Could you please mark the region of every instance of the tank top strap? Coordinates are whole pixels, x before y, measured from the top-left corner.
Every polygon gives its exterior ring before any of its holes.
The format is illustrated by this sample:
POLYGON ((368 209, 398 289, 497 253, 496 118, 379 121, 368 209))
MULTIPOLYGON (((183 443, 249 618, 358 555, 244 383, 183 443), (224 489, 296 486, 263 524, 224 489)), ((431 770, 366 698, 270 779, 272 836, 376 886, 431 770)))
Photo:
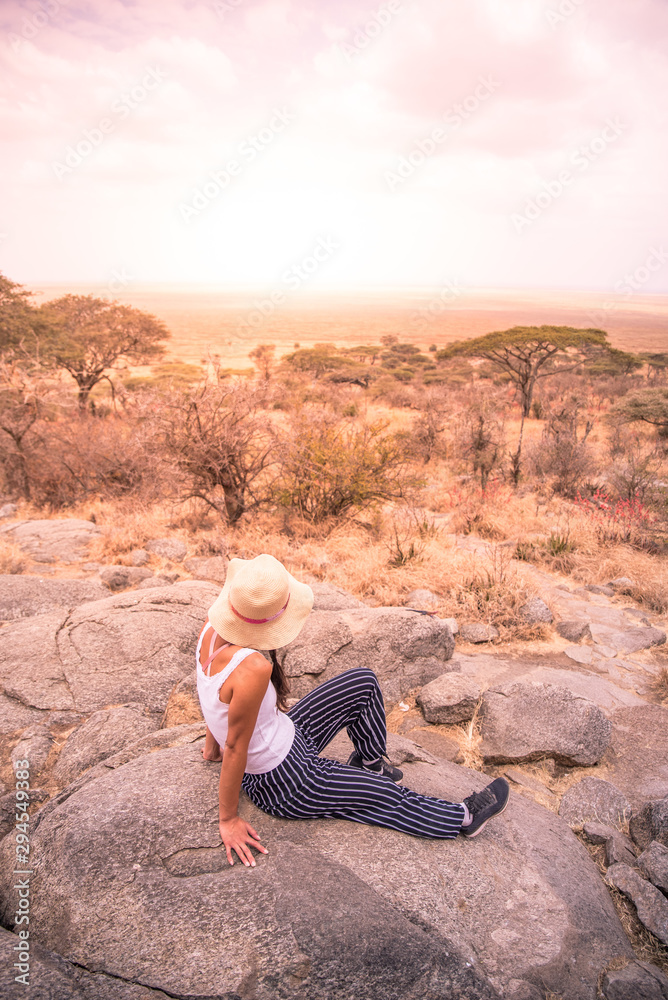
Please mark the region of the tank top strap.
POLYGON ((237 666, 247 657, 257 651, 251 648, 241 648, 234 654, 225 668, 217 674, 212 675, 217 681, 216 688, 219 692, 221 685, 226 681, 237 666))

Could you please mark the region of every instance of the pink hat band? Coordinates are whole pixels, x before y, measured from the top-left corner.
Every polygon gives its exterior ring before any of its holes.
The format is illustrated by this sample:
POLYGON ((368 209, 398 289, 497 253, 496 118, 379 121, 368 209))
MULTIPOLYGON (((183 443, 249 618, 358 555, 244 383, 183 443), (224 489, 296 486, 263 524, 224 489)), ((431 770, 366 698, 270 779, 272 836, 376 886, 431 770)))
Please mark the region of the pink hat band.
POLYGON ((230 602, 230 607, 233 613, 240 619, 246 623, 256 625, 265 624, 275 620, 281 616, 287 608, 290 600, 290 594, 288 594, 288 598, 284 606, 280 609, 278 613, 270 617, 262 619, 253 619, 245 617, 238 612, 230 602))

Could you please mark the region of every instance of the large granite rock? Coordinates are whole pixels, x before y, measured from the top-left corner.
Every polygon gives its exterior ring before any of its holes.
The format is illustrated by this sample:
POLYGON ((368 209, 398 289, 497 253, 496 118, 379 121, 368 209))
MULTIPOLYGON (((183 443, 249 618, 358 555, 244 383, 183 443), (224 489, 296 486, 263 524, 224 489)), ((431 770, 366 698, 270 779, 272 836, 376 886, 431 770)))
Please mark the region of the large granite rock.
POLYGON ((60 609, 72 609, 81 604, 102 599, 109 595, 107 589, 100 584, 92 581, 76 579, 42 579, 38 577, 11 575, 0 575, 0 621, 11 621, 60 609))
POLYGON ((635 907, 639 918, 643 925, 664 944, 668 945, 668 902, 661 892, 648 881, 643 878, 632 868, 628 864, 619 863, 608 868, 606 877, 609 882, 632 901, 635 907))
POLYGON ((629 831, 632 838, 639 847, 644 850, 649 847, 653 840, 668 848, 668 795, 662 799, 648 802, 632 817, 629 826, 629 831))
MULTIPOLYGON (((633 957, 609 896, 588 853, 558 817, 526 800, 513 798, 507 811, 475 840, 431 841, 338 820, 286 821, 263 815, 242 797, 241 813, 257 828, 270 853, 258 858, 256 869, 227 865, 217 830, 218 767, 202 761, 200 743, 146 753, 112 769, 101 763, 38 813, 31 840, 31 933, 39 946, 100 977, 115 977, 120 986, 134 981, 171 996, 267 1000, 354 1000, 434 1000, 542 995, 546 988, 571 1000, 595 1000, 598 975, 615 957, 633 957)), ((410 787, 457 800, 485 783, 487 777, 441 761, 436 765, 420 762, 403 764, 410 787)), ((14 845, 10 836, 0 844, 3 921, 13 915, 14 845)))
POLYGON ((486 763, 519 763, 550 757, 558 762, 570 765, 591 766, 601 759, 610 741, 611 725, 601 711, 593 702, 575 695, 565 687, 541 682, 516 682, 487 691, 483 697, 481 720, 482 742, 479 749, 486 763))
POLYGON ((638 857, 637 862, 638 867, 654 886, 662 891, 664 895, 668 896, 668 848, 654 840, 644 852, 638 857))
POLYGON ((558 814, 571 826, 580 826, 589 821, 594 821, 620 829, 631 816, 632 809, 629 800, 610 782, 590 776, 586 776, 569 788, 562 798, 558 814))
POLYGON ((184 567, 196 579, 214 582, 223 585, 225 581, 227 572, 228 560, 222 556, 201 557, 192 557, 185 560, 184 567))
POLYGON ((368 607, 364 603, 342 588, 330 583, 322 581, 313 581, 309 583, 314 595, 313 611, 340 611, 368 607))
POLYGON ((428 722, 436 724, 448 724, 457 723, 472 719, 481 693, 481 686, 472 678, 453 671, 436 678, 423 687, 417 696, 417 702, 428 722))
POLYGON ((601 987, 604 1000, 668 1000, 668 977, 655 966, 645 962, 635 961, 630 963, 624 969, 616 969, 606 972, 602 980, 601 987))
POLYGON ((49 710, 75 710, 88 713, 116 704, 139 702, 148 712, 163 714, 171 689, 193 666, 197 637, 218 591, 214 585, 190 580, 173 586, 126 593, 83 605, 69 615, 65 612, 54 612, 9 624, 0 631, 0 732, 11 732, 37 721, 49 710))
POLYGON ((658 799, 668 795, 668 708, 657 705, 644 705, 618 709, 611 714, 612 732, 609 756, 611 779, 627 796, 636 809, 649 799, 658 799))
POLYGON ((21 520, 0 527, 0 537, 4 537, 14 542, 36 562, 49 563, 57 562, 72 563, 85 559, 90 542, 102 532, 93 522, 72 518, 65 519, 21 520))
POLYGON ((157 555, 158 557, 177 562, 183 561, 187 553, 187 545, 180 539, 167 537, 148 541, 145 545, 145 549, 150 553, 157 555))
POLYGON ((454 649, 454 640, 448 626, 441 620, 400 608, 355 608, 341 611, 315 611, 311 613, 298 637, 288 646, 279 651, 278 655, 290 680, 291 692, 294 697, 301 697, 320 683, 350 668, 364 666, 372 668, 378 676, 385 699, 396 701, 446 671, 454 649))
POLYGON ((119 706, 92 713, 81 726, 77 727, 70 735, 63 746, 53 773, 53 777, 59 785, 69 784, 85 770, 119 751, 125 746, 158 729, 158 721, 139 709, 128 706, 119 706))

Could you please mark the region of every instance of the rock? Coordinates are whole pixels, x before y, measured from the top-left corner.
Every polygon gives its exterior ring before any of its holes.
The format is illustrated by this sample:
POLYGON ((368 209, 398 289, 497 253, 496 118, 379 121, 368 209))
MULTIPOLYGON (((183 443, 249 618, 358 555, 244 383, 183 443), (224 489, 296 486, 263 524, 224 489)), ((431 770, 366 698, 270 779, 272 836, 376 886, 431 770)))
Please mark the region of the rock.
POLYGON ((350 668, 368 665, 377 673, 384 696, 390 702, 397 702, 410 691, 420 687, 448 669, 447 664, 454 650, 454 640, 449 628, 441 620, 400 608, 364 608, 341 611, 318 611, 312 612, 297 638, 278 652, 279 661, 283 664, 294 696, 301 697, 320 683, 350 668))
POLYGON ((179 562, 183 561, 187 553, 187 545, 179 539, 175 538, 160 538, 151 540, 146 543, 145 548, 148 552, 170 561, 179 562))
POLYGON ((151 576, 142 580, 137 584, 135 589, 140 590, 153 589, 157 587, 171 586, 175 581, 172 574, 159 574, 161 575, 151 576))
POLYGON ((14 732, 25 716, 24 727, 51 711, 75 711, 88 713, 113 705, 137 702, 150 713, 163 714, 173 686, 193 669, 197 637, 219 589, 203 582, 185 581, 169 587, 123 593, 81 606, 69 615, 55 612, 11 623, 0 630, 0 732, 14 732))
MULTIPOLYGON (((140 980, 170 996, 228 997, 250 995, 259 1000, 298 997, 302 1000, 361 997, 365 1000, 444 1000, 447 996, 491 1000, 537 984, 571 1000, 594 1000, 599 972, 617 956, 633 957, 610 898, 587 852, 556 815, 515 796, 505 814, 478 841, 432 841, 341 820, 287 821, 261 814, 242 796, 241 815, 256 827, 271 853, 257 858, 257 868, 229 867, 221 849, 217 823, 218 768, 202 762, 200 744, 148 753, 91 780, 41 811, 31 839, 31 932, 40 945, 80 968, 118 979, 119 985, 140 980), (225 914, 225 934, 210 915, 225 914), (130 939, 142 941, 142 948, 128 947, 130 939)), ((404 764, 410 787, 458 800, 487 781, 486 776, 440 762, 404 764)), ((14 846, 7 837, 0 845, 3 920, 13 915, 14 846)))
POLYGON ((606 865, 611 866, 618 863, 622 863, 632 866, 636 865, 636 855, 631 840, 616 830, 611 837, 605 842, 605 851, 606 865))
POLYGON ((630 899, 636 908, 638 916, 643 925, 664 944, 668 944, 668 901, 657 888, 637 874, 636 870, 625 864, 615 864, 608 869, 606 877, 607 881, 630 899))
MULTIPOLYGON (((41 947, 31 936, 29 940, 29 989, 20 982, 15 985, 15 993, 10 986, 5 996, 7 1000, 20 1000, 23 996, 32 1000, 165 1000, 163 994, 136 984, 126 982, 79 968, 41 947)), ((0 961, 4 969, 11 969, 17 958, 16 946, 22 939, 16 934, 0 927, 0 961)), ((26 928, 18 927, 18 931, 26 928)))
MULTIPOLYGON (((0 839, 11 831, 15 831, 16 817, 16 790, 14 789, 0 797, 0 839)), ((29 791, 29 803, 40 802, 44 801, 48 798, 48 794, 43 790, 39 788, 31 788, 29 791)))
POLYGON ((489 642, 499 637, 499 631, 493 626, 481 623, 474 623, 472 624, 464 624, 460 626, 459 633, 460 638, 464 641, 472 643, 478 643, 489 642))
POLYGON ((37 562, 48 563, 57 562, 72 563, 85 559, 87 547, 93 539, 102 532, 93 522, 76 519, 45 519, 43 520, 20 520, 0 528, 0 535, 14 542, 37 562))
POLYGON ((604 844, 618 831, 615 828, 605 824, 591 821, 586 821, 583 826, 583 831, 588 840, 593 844, 597 845, 604 844))
POLYGON ((528 624, 551 623, 553 620, 553 615, 546 603, 541 599, 536 597, 531 599, 519 608, 519 614, 528 624))
POLYGON ((428 722, 439 724, 448 724, 466 721, 472 719, 481 693, 480 685, 472 678, 453 672, 441 675, 423 687, 417 696, 417 702, 428 722))
POLYGON ((648 802, 644 805, 638 813, 633 815, 629 824, 629 832, 634 842, 643 850, 647 849, 654 840, 668 848, 668 795, 661 800, 648 802))
POLYGON ((600 595, 610 597, 614 596, 615 592, 611 586, 604 586, 591 584, 587 584, 584 589, 588 592, 600 595))
POLYGON ((326 582, 313 581, 310 585, 314 595, 314 601, 313 610, 337 611, 368 607, 364 603, 340 587, 326 582))
POLYGON ((590 647, 582 647, 575 646, 564 649, 565 654, 569 659, 587 666, 592 662, 593 652, 590 647))
POLYGON ((562 798, 559 814, 570 826, 577 826, 593 821, 619 829, 631 815, 631 805, 626 796, 610 782, 591 776, 586 776, 569 788, 562 798))
POLYGON ((532 776, 524 773, 514 768, 506 768, 503 772, 506 778, 521 788, 527 789, 533 796, 538 795, 543 800, 543 804, 548 803, 553 806, 558 805, 558 797, 543 783, 532 776))
POLYGON ((591 634, 589 630, 589 626, 587 622, 579 621, 561 621, 556 626, 557 633, 569 642, 577 643, 587 638, 591 638, 591 634))
POLYGON ((427 589, 415 589, 405 596, 404 602, 404 606, 419 609, 435 609, 440 605, 442 598, 438 595, 427 589))
POLYGON ((666 644, 666 633, 661 629, 650 627, 638 628, 632 628, 620 633, 616 633, 610 637, 610 645, 614 646, 619 653, 629 654, 656 646, 666 644))
POLYGON ((18 509, 17 505, 13 503, 6 503, 0 507, 0 518, 5 519, 3 518, 13 517, 16 513, 18 509))
POLYGON ((422 762, 434 765, 438 764, 438 758, 431 754, 417 743, 412 740, 393 733, 388 733, 387 740, 387 754, 390 761, 397 766, 406 763, 422 762))
POLYGON ((656 966, 636 960, 630 963, 623 969, 605 972, 601 985, 604 1000, 668 1000, 668 978, 656 966))
POLYGON ((616 709, 610 716, 613 728, 610 749, 611 779, 628 797, 634 808, 638 809, 648 800, 662 798, 668 794, 668 708, 647 704, 642 706, 616 709))
POLYGON ((131 562, 133 567, 140 567, 146 565, 150 558, 149 552, 142 548, 132 549, 130 553, 131 562))
POLYGON ((599 708, 587 699, 573 695, 566 687, 541 682, 527 683, 518 682, 488 690, 484 695, 480 716, 482 740, 479 749, 486 763, 519 763, 550 757, 561 764, 590 766, 601 759, 609 743, 611 726, 599 708))
POLYGON ((611 581, 606 585, 611 588, 616 592, 614 593, 628 591, 635 587, 634 581, 627 577, 621 576, 611 581))
POLYGON ((170 693, 169 698, 161 724, 161 728, 166 728, 178 725, 198 722, 203 719, 197 689, 196 671, 194 670, 176 684, 170 693))
POLYGON ((645 624, 650 625, 650 619, 646 612, 636 608, 627 607, 623 609, 624 614, 629 617, 641 621, 645 624))
POLYGON ((120 706, 92 713, 84 723, 71 733, 61 751, 53 775, 59 785, 66 785, 73 781, 84 771, 158 728, 157 721, 136 708, 120 706))
POLYGON ((649 881, 666 895, 668 895, 668 848, 654 840, 641 854, 637 860, 637 865, 649 881))
POLYGON ((453 618, 445 618, 441 620, 448 625, 453 635, 457 635, 459 632, 459 628, 457 620, 453 618))
POLYGON ((0 620, 9 621, 44 613, 60 608, 71 609, 86 602, 98 600, 108 596, 106 588, 92 581, 76 579, 45 579, 30 576, 0 575, 0 620))
POLYGON ((222 586, 226 579, 228 560, 222 556, 213 556, 209 557, 192 557, 185 560, 184 567, 194 578, 218 583, 222 586))
POLYGON ((112 591, 120 591, 136 585, 142 581, 154 576, 150 570, 140 567, 117 565, 112 566, 106 566, 100 570, 100 577, 112 591))
POLYGON ((34 780, 42 771, 49 755, 53 741, 46 727, 38 724, 30 727, 23 732, 20 740, 13 749, 11 755, 12 764, 16 767, 17 760, 29 760, 30 780, 34 785, 34 780))

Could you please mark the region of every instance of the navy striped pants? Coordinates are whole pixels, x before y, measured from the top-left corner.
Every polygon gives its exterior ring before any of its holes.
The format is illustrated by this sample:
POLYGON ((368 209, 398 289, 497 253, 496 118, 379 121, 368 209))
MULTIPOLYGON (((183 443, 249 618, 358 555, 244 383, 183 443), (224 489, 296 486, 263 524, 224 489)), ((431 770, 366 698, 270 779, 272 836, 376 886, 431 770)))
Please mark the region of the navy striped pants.
POLYGON ((262 810, 274 816, 298 819, 321 817, 342 818, 361 823, 388 827, 411 835, 432 838, 454 838, 459 833, 464 815, 464 805, 422 795, 397 784, 387 777, 320 757, 319 753, 344 726, 352 742, 364 760, 373 760, 384 754, 386 749, 386 729, 383 699, 375 673, 368 667, 350 670, 325 682, 301 699, 288 713, 295 724, 295 738, 287 757, 275 768, 265 773, 244 775, 242 786, 253 802, 262 810))

